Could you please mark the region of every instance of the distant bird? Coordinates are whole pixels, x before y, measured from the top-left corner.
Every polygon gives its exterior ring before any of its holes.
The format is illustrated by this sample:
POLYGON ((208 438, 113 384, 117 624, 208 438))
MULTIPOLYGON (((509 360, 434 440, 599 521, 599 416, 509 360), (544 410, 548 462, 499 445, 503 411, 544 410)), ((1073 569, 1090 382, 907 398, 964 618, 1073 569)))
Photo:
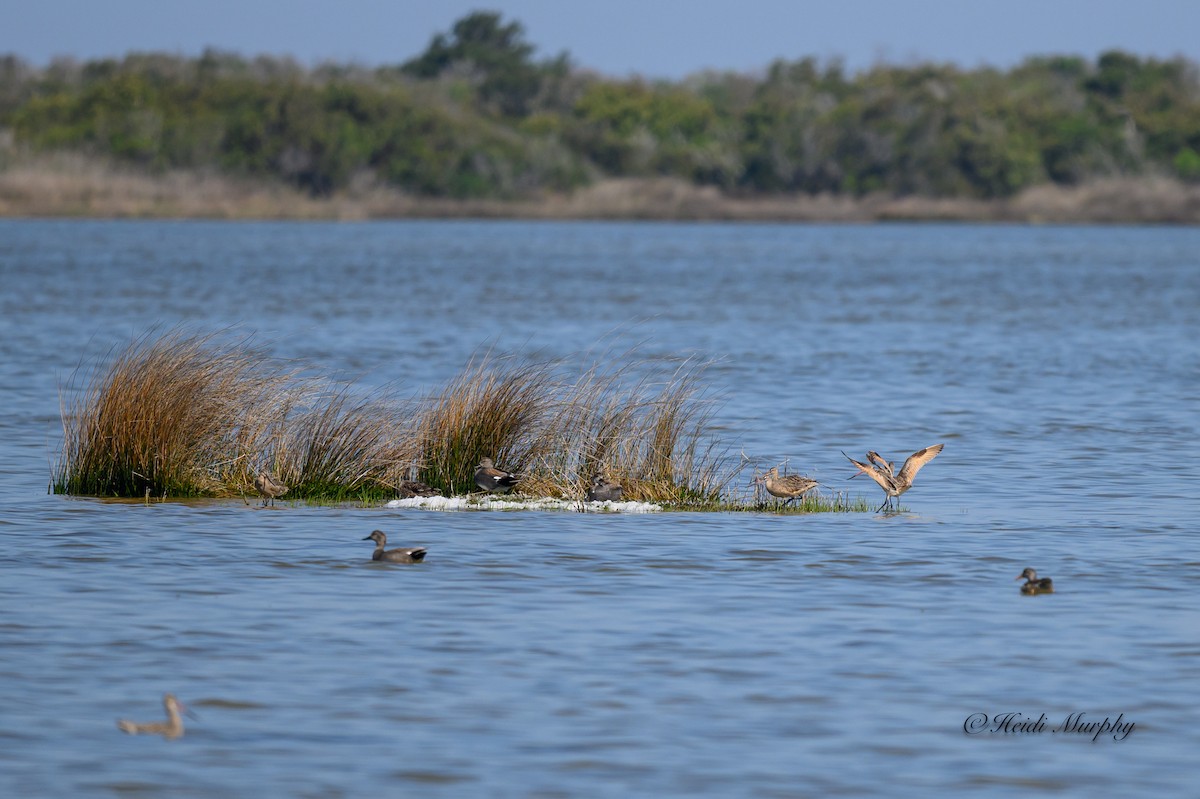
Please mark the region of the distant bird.
POLYGON ((414 480, 403 480, 397 487, 397 492, 400 498, 440 496, 440 492, 431 486, 422 482, 414 480))
POLYGON ((777 467, 772 467, 769 471, 755 478, 754 485, 763 485, 771 495, 781 498, 786 498, 785 505, 798 498, 802 498, 805 493, 818 486, 818 482, 810 478, 799 475, 793 475, 779 476, 777 467))
POLYGON ((488 492, 505 493, 511 490, 514 485, 519 481, 519 477, 512 473, 497 469, 492 459, 486 457, 481 459, 474 476, 474 482, 481 489, 488 492))
POLYGON ((597 475, 594 479, 591 487, 586 495, 586 501, 590 502, 597 501, 619 501, 622 499, 623 487, 601 475, 597 475))
POLYGON ((362 540, 372 540, 377 544, 372 556, 372 561, 385 561, 403 563, 415 563, 423 561, 427 552, 426 548, 421 547, 407 548, 401 548, 385 551, 387 540, 386 534, 379 530, 376 530, 362 540))
POLYGON ((1020 588, 1021 593, 1029 595, 1054 592, 1052 580, 1050 577, 1038 578, 1035 570, 1030 567, 1026 567, 1022 573, 1015 578, 1016 580, 1025 579, 1026 581, 1020 588))
POLYGON ((127 720, 118 720, 117 725, 119 729, 129 734, 149 734, 162 735, 167 739, 176 739, 184 735, 184 727, 181 714, 187 711, 186 707, 171 693, 165 693, 163 699, 163 704, 168 717, 166 722, 157 722, 139 723, 127 720))
POLYGON ((899 496, 909 490, 918 471, 942 451, 944 444, 937 444, 917 451, 908 457, 898 474, 893 474, 893 465, 874 452, 869 452, 867 458, 873 465, 860 462, 842 453, 849 460, 860 469, 860 473, 865 474, 877 483, 885 492, 885 501, 876 511, 890 508, 891 500, 895 497, 897 509, 899 496))
POLYGON ((264 508, 269 502, 273 505, 275 499, 285 494, 289 491, 289 487, 283 484, 275 477, 265 471, 261 471, 254 479, 254 487, 264 498, 263 504, 264 508))

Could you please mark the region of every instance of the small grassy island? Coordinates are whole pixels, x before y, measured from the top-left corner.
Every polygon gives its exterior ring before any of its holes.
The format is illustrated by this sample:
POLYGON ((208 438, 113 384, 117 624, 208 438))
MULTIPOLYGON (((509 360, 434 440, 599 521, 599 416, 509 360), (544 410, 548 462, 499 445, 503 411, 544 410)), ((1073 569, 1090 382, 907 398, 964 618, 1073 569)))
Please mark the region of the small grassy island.
POLYGON ((728 511, 767 510, 796 513, 871 510, 865 499, 814 492, 789 505, 751 500, 735 482, 745 464, 704 433, 714 405, 699 381, 707 364, 687 359, 657 377, 647 363, 628 359, 614 367, 610 358, 573 373, 562 363, 483 355, 474 359, 440 390, 410 399, 378 390, 359 397, 353 387, 271 359, 247 337, 219 334, 190 334, 179 329, 142 335, 101 363, 78 370, 63 394, 64 443, 53 473, 52 491, 64 494, 148 499, 257 496, 255 477, 266 470, 288 486, 287 501, 381 503, 406 496, 405 482, 417 480, 447 497, 472 493, 475 468, 485 456, 521 475, 517 490, 526 497, 564 499, 580 504, 597 474, 621 483, 624 500, 654 503, 668 509, 728 511))

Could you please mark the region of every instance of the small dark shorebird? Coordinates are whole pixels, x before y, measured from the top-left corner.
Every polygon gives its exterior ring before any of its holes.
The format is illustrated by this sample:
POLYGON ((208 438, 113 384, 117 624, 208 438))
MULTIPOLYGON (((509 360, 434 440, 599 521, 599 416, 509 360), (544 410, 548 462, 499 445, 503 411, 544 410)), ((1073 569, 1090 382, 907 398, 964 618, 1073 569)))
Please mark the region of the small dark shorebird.
POLYGON ((592 485, 586 495, 586 501, 590 502, 597 501, 621 501, 623 492, 623 487, 601 475, 597 475, 593 480, 592 485))
POLYGON ((910 489, 918 471, 942 451, 944 444, 938 444, 921 449, 909 456, 898 474, 893 474, 893 464, 872 451, 867 454, 870 464, 860 462, 843 453, 859 470, 877 483, 885 492, 885 501, 876 512, 890 507, 894 497, 899 508, 899 496, 910 489))
POLYGON ((182 713, 187 712, 187 708, 171 693, 165 693, 163 699, 163 704, 168 717, 166 722, 155 722, 139 723, 127 720, 118 720, 117 725, 119 729, 129 734, 150 734, 161 735, 168 739, 176 739, 183 736, 184 732, 182 713))
POLYGON ((802 497, 806 493, 819 485, 818 481, 799 475, 790 475, 780 476, 777 467, 772 467, 769 471, 755 478, 752 484, 763 485, 770 494, 776 497, 785 498, 785 505, 802 497))
POLYGON ((376 530, 362 540, 371 540, 376 543, 376 547, 372 554, 372 561, 384 561, 402 563, 415 563, 423 561, 427 552, 426 547, 401 548, 385 551, 387 540, 386 534, 379 530, 376 530))
POLYGON ((397 487, 398 498, 403 499, 417 497, 441 496, 437 489, 422 482, 414 480, 403 480, 397 487))
POLYGON ((254 479, 254 488, 264 497, 263 504, 264 508, 269 502, 273 505, 275 499, 284 495, 289 491, 289 487, 283 484, 276 478, 265 471, 261 471, 254 479))
POLYGON ((1030 567, 1026 567, 1022 573, 1015 578, 1016 580, 1025 579, 1026 581, 1020 588, 1021 593, 1030 595, 1054 592, 1052 580, 1050 577, 1038 578, 1035 570, 1030 567))
POLYGON ((512 473, 496 468, 492 459, 486 457, 481 459, 474 476, 474 482, 482 490, 488 492, 505 493, 511 490, 519 481, 519 477, 512 473))

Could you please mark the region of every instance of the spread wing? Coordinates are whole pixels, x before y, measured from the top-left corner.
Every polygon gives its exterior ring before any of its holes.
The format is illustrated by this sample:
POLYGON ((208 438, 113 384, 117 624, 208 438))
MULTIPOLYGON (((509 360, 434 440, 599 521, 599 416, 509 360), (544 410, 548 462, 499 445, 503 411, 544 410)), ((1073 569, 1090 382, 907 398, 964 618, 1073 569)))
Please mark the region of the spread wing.
POLYGON ((937 444, 915 452, 906 460, 899 474, 899 482, 911 484, 919 470, 942 451, 944 444, 937 444))
POLYGON ((890 491, 895 490, 894 480, 891 476, 882 472, 874 466, 862 463, 850 457, 843 452, 842 454, 858 468, 862 474, 866 474, 886 491, 890 491))

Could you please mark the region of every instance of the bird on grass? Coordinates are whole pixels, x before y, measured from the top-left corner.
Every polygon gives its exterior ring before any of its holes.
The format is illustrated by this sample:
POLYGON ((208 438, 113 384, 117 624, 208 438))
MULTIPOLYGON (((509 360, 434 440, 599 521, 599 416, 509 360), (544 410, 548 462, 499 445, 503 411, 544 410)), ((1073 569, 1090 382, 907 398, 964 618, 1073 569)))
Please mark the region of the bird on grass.
POLYGON ((593 480, 592 485, 586 495, 586 501, 590 502, 597 501, 619 501, 622 499, 623 487, 601 475, 597 475, 593 480))
POLYGON ((275 499, 284 495, 289 491, 289 487, 281 483, 277 478, 265 471, 261 471, 254 479, 254 486, 260 495, 264 497, 263 503, 263 507, 267 506, 269 501, 273 506, 275 499))
POLYGON ((486 457, 481 459, 474 476, 474 482, 482 490, 488 492, 505 493, 511 490, 519 481, 519 477, 512 473, 496 468, 492 459, 486 457))
POLYGON ((427 552, 425 547, 401 548, 385 551, 387 540, 386 534, 379 530, 376 530, 362 540, 372 540, 377 544, 372 554, 372 561, 384 561, 402 563, 417 563, 423 561, 427 552))
POLYGON ((440 492, 435 488, 425 483, 414 480, 402 480, 397 487, 397 493, 399 498, 403 499, 417 497, 421 497, 440 496, 440 492))
POLYGON ((163 699, 163 704, 167 714, 167 722, 154 722, 140 723, 122 719, 117 721, 117 725, 120 730, 132 735, 143 734, 161 735, 170 740, 176 739, 184 735, 184 726, 181 713, 188 712, 186 707, 171 693, 165 693, 163 699))
POLYGON ((1035 570, 1030 567, 1026 567, 1022 573, 1015 578, 1017 580, 1024 579, 1027 581, 1019 588, 1022 594, 1032 595, 1046 593, 1054 593, 1052 579, 1048 577, 1038 578, 1035 570))
POLYGON ((889 508, 894 497, 896 501, 896 508, 899 509, 899 496, 910 489, 918 471, 942 451, 944 444, 938 444, 921 449, 908 457, 898 474, 893 473, 893 464, 872 451, 868 453, 867 458, 870 463, 862 463, 841 452, 844 456, 859 469, 861 474, 865 474, 877 483, 885 492, 885 501, 875 512, 889 508))
POLYGON ((799 475, 790 475, 780 476, 777 467, 772 467, 769 471, 755 478, 752 484, 764 486, 769 494, 786 500, 784 504, 789 504, 796 499, 800 499, 806 493, 819 485, 818 481, 799 475))

